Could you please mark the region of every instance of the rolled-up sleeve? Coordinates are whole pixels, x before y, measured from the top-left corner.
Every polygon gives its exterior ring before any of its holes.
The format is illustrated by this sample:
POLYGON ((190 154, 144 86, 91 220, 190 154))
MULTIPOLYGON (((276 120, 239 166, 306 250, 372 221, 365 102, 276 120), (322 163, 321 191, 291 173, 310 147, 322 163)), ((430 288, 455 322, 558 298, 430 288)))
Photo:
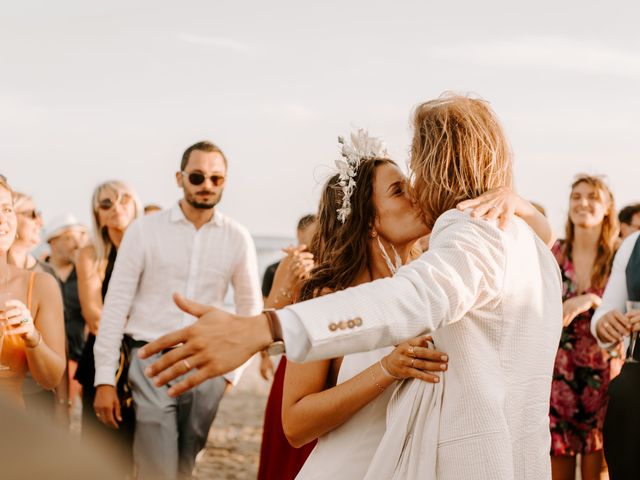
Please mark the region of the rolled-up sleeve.
MULTIPOLYGON (((252 316, 262 312, 263 304, 260 285, 256 249, 253 241, 249 233, 243 229, 238 243, 237 256, 231 279, 231 283, 233 288, 235 310, 238 315, 247 316, 252 316)), ((248 364, 245 364, 229 373, 224 375, 225 379, 234 385, 238 383, 242 373, 248 364)))
POLYGON ((132 306, 144 266, 143 232, 139 221, 134 221, 127 229, 119 249, 100 320, 99 328, 94 347, 95 365, 95 386, 102 385, 115 385, 115 376, 119 364, 120 348, 124 333, 124 328, 132 306))
POLYGON ((591 320, 591 332, 598 342, 601 347, 608 349, 614 346, 614 344, 602 342, 596 334, 596 326, 599 319, 612 310, 616 310, 622 313, 625 313, 625 304, 628 298, 626 279, 626 268, 639 235, 637 234, 630 236, 623 242, 615 256, 608 282, 603 295, 601 304, 595 312, 591 320))

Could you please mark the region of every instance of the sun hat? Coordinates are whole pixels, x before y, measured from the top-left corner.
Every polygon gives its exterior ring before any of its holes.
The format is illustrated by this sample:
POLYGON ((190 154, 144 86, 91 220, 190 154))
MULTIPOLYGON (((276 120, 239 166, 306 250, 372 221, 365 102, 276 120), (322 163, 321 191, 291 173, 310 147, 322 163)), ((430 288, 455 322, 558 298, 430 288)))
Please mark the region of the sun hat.
POLYGON ((45 226, 45 241, 47 242, 59 236, 66 231, 72 229, 85 230, 85 228, 76 218, 73 214, 67 213, 55 217, 45 226))

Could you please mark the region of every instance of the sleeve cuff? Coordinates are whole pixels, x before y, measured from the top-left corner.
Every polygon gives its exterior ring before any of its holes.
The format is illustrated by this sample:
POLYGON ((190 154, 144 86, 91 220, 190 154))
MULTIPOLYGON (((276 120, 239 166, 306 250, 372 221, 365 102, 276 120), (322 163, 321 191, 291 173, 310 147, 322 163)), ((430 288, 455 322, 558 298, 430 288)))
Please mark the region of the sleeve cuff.
POLYGON ((115 376, 112 368, 107 367, 97 368, 95 373, 94 386, 96 387, 100 385, 108 385, 115 386, 116 382, 115 381, 115 376))
POLYGON ((303 362, 307 356, 311 346, 306 330, 297 314, 289 309, 283 309, 276 312, 281 325, 287 358, 295 362, 303 362))

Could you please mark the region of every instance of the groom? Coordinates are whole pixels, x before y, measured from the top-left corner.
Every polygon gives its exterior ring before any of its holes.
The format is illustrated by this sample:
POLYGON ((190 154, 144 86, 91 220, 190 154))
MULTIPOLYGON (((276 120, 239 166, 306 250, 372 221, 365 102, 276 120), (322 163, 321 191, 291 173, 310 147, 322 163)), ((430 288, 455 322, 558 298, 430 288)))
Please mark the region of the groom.
POLYGON ((562 324, 561 288, 557 265, 548 248, 518 219, 500 229, 492 222, 478 220, 453 208, 477 207, 477 213, 494 220, 501 214, 501 225, 514 211, 540 221, 532 207, 486 203, 482 199, 463 202, 491 190, 512 185, 512 167, 508 144, 496 117, 485 102, 458 96, 448 96, 420 105, 415 112, 411 165, 415 178, 415 192, 432 232, 429 251, 391 277, 260 315, 242 318, 199 305, 176 296, 178 307, 201 318, 195 325, 163 337, 140 350, 143 358, 178 344, 145 372, 160 386, 192 369, 196 370, 167 391, 175 397, 209 378, 237 367, 261 349, 286 349, 287 358, 298 362, 334 357, 396 344, 418 334, 438 330, 450 359, 438 437, 438 470, 446 478, 513 479, 550 479, 548 406, 553 365, 562 324))

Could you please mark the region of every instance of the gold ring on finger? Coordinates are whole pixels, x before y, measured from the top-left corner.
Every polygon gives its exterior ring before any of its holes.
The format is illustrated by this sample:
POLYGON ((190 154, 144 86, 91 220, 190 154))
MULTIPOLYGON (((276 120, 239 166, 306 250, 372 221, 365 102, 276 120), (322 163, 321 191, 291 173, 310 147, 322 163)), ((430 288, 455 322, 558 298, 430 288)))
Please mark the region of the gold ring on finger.
POLYGON ((414 364, 415 358, 412 358, 411 363, 411 368, 414 368, 414 364))
POLYGON ((409 355, 412 357, 415 357, 414 349, 413 346, 410 345, 408 348, 409 355))
POLYGON ((187 359, 183 359, 183 363, 186 368, 186 372, 188 372, 192 370, 192 366, 190 364, 187 359))

